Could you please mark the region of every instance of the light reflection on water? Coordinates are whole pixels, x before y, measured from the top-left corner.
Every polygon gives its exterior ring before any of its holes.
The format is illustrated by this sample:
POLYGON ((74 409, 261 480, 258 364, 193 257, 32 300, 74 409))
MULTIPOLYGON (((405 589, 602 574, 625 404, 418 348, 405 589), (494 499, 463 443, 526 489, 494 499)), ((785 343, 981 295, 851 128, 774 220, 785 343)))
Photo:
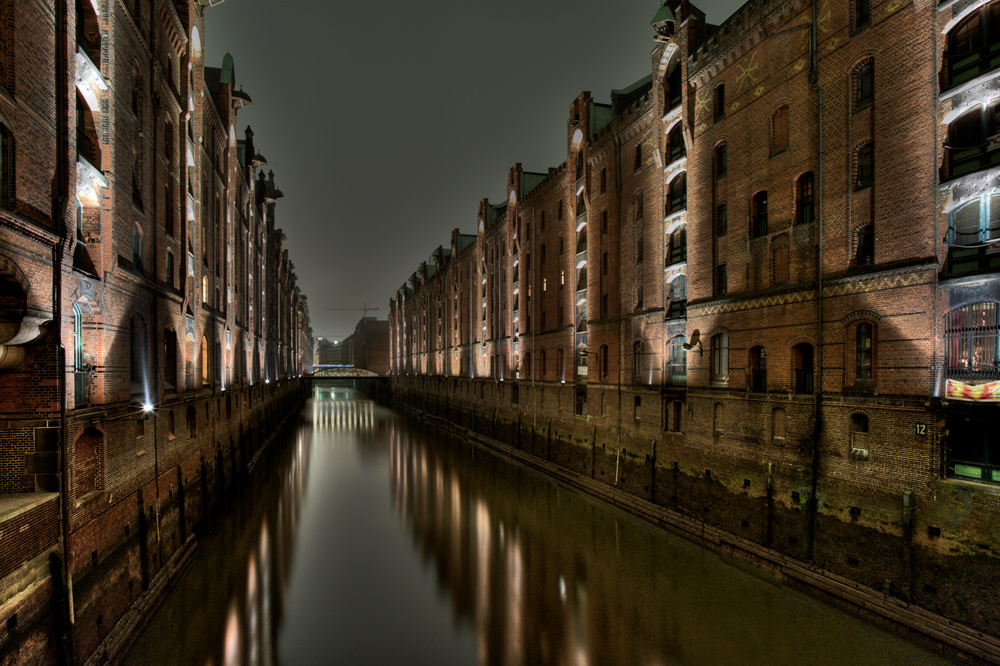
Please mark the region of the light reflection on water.
POLYGON ((613 665, 842 664, 918 664, 945 664, 939 657, 819 602, 736 569, 706 551, 490 453, 407 422, 348 391, 319 387, 289 448, 266 463, 253 488, 245 489, 203 539, 197 562, 157 616, 126 663, 255 666, 314 664, 475 664, 497 666, 520 664, 613 665))

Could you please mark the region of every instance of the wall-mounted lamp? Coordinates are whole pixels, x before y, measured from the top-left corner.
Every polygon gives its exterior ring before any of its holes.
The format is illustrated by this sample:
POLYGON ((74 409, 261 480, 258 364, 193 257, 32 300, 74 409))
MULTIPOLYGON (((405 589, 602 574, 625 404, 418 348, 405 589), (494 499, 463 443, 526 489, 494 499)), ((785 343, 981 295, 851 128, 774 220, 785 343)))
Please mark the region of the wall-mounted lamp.
POLYGON ((699 356, 703 355, 703 348, 700 341, 700 333, 698 329, 695 329, 692 333, 690 341, 682 344, 682 348, 686 351, 690 351, 696 347, 699 349, 699 356))

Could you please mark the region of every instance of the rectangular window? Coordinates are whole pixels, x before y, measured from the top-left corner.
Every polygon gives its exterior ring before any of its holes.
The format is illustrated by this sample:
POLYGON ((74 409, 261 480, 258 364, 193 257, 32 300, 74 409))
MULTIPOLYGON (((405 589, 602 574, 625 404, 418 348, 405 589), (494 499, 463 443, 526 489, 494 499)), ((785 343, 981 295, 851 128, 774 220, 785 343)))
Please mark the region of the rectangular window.
POLYGON ((728 285, 727 282, 727 268, 725 263, 724 263, 717 266, 716 271, 716 295, 721 296, 726 294, 728 285))
POLYGON ((638 172, 642 167, 642 146, 641 141, 635 145, 634 166, 634 171, 638 172))
POLYGON ((716 179, 720 179, 726 176, 727 172, 727 145, 724 143, 717 146, 715 150, 715 165, 716 179))
POLYGON ((856 182, 855 189, 860 190, 873 186, 873 143, 867 143, 857 150, 856 177, 856 182))
POLYGON ((607 183, 607 173, 606 168, 602 167, 600 177, 600 193, 602 194, 606 193, 607 183))
POLYGON ((858 30, 868 25, 870 21, 871 4, 869 0, 856 0, 856 14, 855 29, 858 30))
POLYGON ((639 190, 635 196, 635 219, 639 220, 643 218, 643 210, 644 206, 643 201, 643 191, 639 190))
POLYGON ((604 252, 602 255, 601 264, 601 269, 602 275, 606 276, 608 273, 608 253, 604 252))
POLYGON ((715 223, 716 233, 717 237, 722 237, 726 235, 728 227, 727 216, 727 205, 724 201, 716 207, 715 223))
POLYGON ((641 237, 637 239, 636 256, 636 262, 640 264, 643 260, 643 240, 641 237))
POLYGON ((603 210, 601 216, 601 233, 605 235, 608 231, 608 210, 603 210))
POLYGON ((608 316, 609 308, 608 297, 607 293, 602 296, 601 313, 602 319, 606 319, 608 316))
POLYGON ((872 376, 872 359, 873 337, 873 328, 871 323, 863 322, 857 325, 856 338, 856 379, 863 380, 871 380, 872 376))
POLYGON ((857 69, 855 75, 855 110, 860 110, 866 108, 872 104, 873 100, 873 61, 871 59, 857 69))
POLYGON ((712 338, 712 381, 724 381, 728 380, 728 368, 729 345, 728 334, 722 333, 712 338))

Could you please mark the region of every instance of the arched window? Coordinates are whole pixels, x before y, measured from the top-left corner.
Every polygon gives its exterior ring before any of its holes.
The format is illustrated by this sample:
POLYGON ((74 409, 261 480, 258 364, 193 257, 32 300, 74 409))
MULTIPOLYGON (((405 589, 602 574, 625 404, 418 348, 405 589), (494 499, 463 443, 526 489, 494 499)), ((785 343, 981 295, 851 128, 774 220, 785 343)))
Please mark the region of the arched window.
POLYGON ((801 174, 796 183, 796 224, 807 224, 815 221, 814 186, 814 175, 812 171, 801 174))
POLYGON ((751 238, 760 238, 766 236, 768 232, 768 215, 767 208, 768 200, 767 191, 759 191, 751 198, 751 238))
POLYGON ((539 379, 543 380, 547 379, 546 374, 547 372, 546 351, 542 349, 539 353, 539 362, 538 375, 539 379))
POLYGON ((186 419, 189 439, 194 439, 197 435, 197 414, 194 406, 187 407, 186 415, 186 419))
POLYGON ((561 347, 556 350, 556 359, 557 379, 561 381, 565 381, 565 376, 564 353, 563 349, 561 347))
POLYGON ((667 144, 669 156, 668 163, 673 162, 686 156, 686 148, 684 142, 682 131, 682 122, 677 122, 667 135, 667 144))
POLYGON ((750 384, 751 390, 755 392, 767 392, 767 355, 766 348, 762 346, 754 346, 749 351, 748 364, 750 384))
POLYGON ((206 306, 209 302, 208 297, 209 291, 208 278, 207 274, 203 275, 202 282, 202 303, 206 306))
POLYGON ((586 379, 588 375, 588 350, 585 344, 578 349, 577 358, 577 373, 579 378, 586 379))
POLYGON ((667 209, 666 214, 670 214, 687 209, 686 172, 682 172, 675 177, 668 185, 668 194, 667 209))
POLYGON ((965 18, 948 32, 943 62, 942 89, 949 89, 971 80, 996 67, 994 52, 1000 41, 1000 2, 990 2, 974 10, 965 18))
POLYGON ((644 198, 642 190, 638 190, 635 194, 634 199, 634 219, 639 220, 643 218, 644 212, 644 198))
POLYGON ((950 179, 987 168, 995 167, 1000 161, 1000 157, 991 145, 990 138, 1000 132, 1000 102, 994 101, 984 109, 982 105, 977 105, 964 113, 949 124, 946 151, 946 178, 950 179))
POLYGON ((609 347, 606 345, 601 345, 599 352, 599 369, 600 379, 605 380, 609 377, 609 347))
POLYGON ((813 346, 807 343, 801 343, 793 346, 793 363, 795 378, 795 392, 803 394, 813 393, 814 388, 813 377, 814 369, 813 350, 813 346))
POLYGON ((853 72, 854 110, 859 111, 871 106, 873 102, 874 67, 873 58, 868 58, 856 66, 853 72))
POLYGON ((208 384, 210 377, 209 346, 207 339, 204 335, 201 342, 200 356, 201 368, 201 379, 203 384, 208 384))
POLYGON ((729 378, 729 338, 727 333, 721 333, 714 336, 711 341, 712 357, 712 374, 711 378, 713 382, 727 382, 729 378))
POLYGON ((789 107, 785 104, 776 109, 772 115, 771 122, 771 154, 775 155, 787 149, 789 141, 789 107))

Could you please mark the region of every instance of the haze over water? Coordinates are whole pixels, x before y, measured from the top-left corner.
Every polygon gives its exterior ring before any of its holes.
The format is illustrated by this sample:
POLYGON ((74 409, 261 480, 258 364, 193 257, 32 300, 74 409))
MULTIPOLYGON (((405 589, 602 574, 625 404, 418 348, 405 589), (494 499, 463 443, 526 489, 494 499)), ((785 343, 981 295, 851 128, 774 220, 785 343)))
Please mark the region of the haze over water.
POLYGON ((566 664, 603 666, 732 665, 800 666, 804 664, 929 665, 950 663, 937 655, 819 601, 737 569, 707 551, 494 454, 400 418, 351 392, 319 388, 304 421, 285 448, 267 460, 214 519, 200 546, 195 563, 151 623, 125 663, 136 664, 300 666, 309 664, 448 665, 566 664))

